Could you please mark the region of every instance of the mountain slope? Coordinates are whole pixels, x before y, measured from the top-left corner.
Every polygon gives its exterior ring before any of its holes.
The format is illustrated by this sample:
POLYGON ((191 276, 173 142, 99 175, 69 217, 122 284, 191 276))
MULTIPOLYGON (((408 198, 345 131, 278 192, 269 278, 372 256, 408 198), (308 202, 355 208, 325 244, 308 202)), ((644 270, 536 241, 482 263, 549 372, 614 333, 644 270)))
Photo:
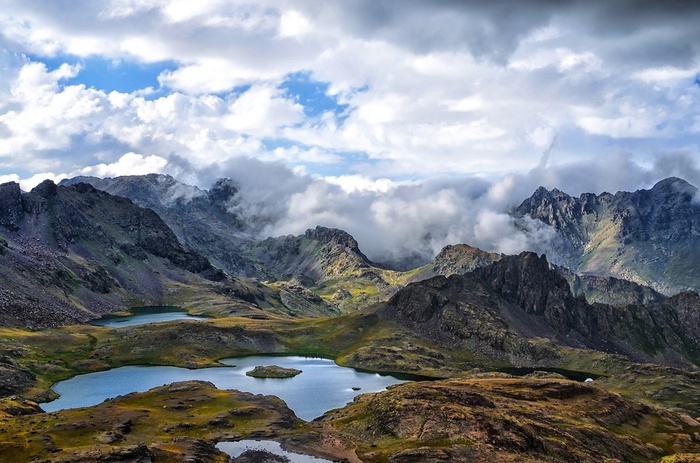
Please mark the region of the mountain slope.
POLYGON ((42 327, 89 320, 107 312, 122 310, 131 305, 158 305, 179 300, 181 293, 193 295, 200 291, 221 294, 222 299, 237 300, 244 305, 252 306, 267 297, 252 286, 229 279, 200 255, 184 248, 170 229, 153 211, 136 206, 130 200, 110 195, 87 184, 78 184, 67 187, 45 181, 28 193, 22 193, 16 183, 0 184, 0 239, 0 274, 4 278, 0 292, 0 324, 42 327))
POLYGON ((588 302, 618 305, 624 305, 628 304, 643 305, 660 302, 666 299, 664 295, 647 286, 641 285, 630 281, 608 276, 608 277, 589 275, 578 275, 563 267, 554 267, 569 283, 574 296, 578 296, 583 295, 588 302))
POLYGON ((516 218, 528 215, 553 227, 558 236, 547 252, 553 262, 571 269, 574 273, 617 277, 649 286, 667 295, 686 290, 700 290, 700 204, 696 200, 698 189, 679 178, 668 178, 656 184, 652 189, 633 192, 604 193, 600 195, 585 193, 576 199, 556 189, 549 191, 541 187, 515 210, 516 218))
POLYGON ((377 394, 362 395, 346 407, 326 413, 318 422, 341 434, 343 440, 357 443, 357 453, 363 462, 415 462, 427 463, 440 462, 479 463, 502 462, 554 463, 567 462, 591 463, 608 462, 655 462, 664 456, 678 452, 700 452, 700 445, 693 436, 700 428, 700 423, 687 416, 646 406, 588 385, 556 379, 522 379, 459 379, 406 383, 377 394))
POLYGON ((559 361, 559 347, 594 349, 610 353, 627 355, 632 360, 684 366, 700 365, 700 319, 700 297, 695 293, 683 293, 658 303, 645 306, 630 305, 620 306, 587 303, 584 298, 573 296, 566 280, 554 270, 544 258, 531 253, 524 253, 518 256, 506 256, 497 262, 464 275, 441 276, 408 285, 378 309, 378 314, 406 327, 422 338, 446 347, 455 348, 461 346, 483 357, 497 359, 515 365, 552 365, 559 361))
POLYGON ((477 268, 489 265, 497 261, 504 256, 501 254, 487 252, 472 246, 465 244, 446 245, 431 262, 411 272, 411 275, 407 278, 406 283, 409 283, 426 279, 439 275, 448 276, 455 274, 462 274, 470 272, 477 268))
POLYGON ((222 269, 231 275, 252 277, 260 276, 261 270, 245 254, 253 241, 247 230, 248 225, 244 223, 233 213, 229 212, 230 205, 238 193, 237 189, 229 179, 220 179, 207 191, 177 181, 169 175, 149 174, 141 176, 127 176, 111 178, 79 177, 62 181, 60 185, 69 185, 77 183, 89 183, 98 189, 114 195, 129 199, 139 206, 154 210, 173 231, 183 245, 206 257, 217 267, 222 269))
POLYGON ((401 287, 406 276, 402 273, 380 267, 373 263, 360 251, 357 241, 349 234, 341 230, 318 226, 314 229, 307 230, 303 235, 269 238, 256 244, 251 248, 249 255, 267 270, 270 277, 276 280, 283 289, 304 289, 318 295, 327 303, 344 311, 352 310, 387 299, 401 287))

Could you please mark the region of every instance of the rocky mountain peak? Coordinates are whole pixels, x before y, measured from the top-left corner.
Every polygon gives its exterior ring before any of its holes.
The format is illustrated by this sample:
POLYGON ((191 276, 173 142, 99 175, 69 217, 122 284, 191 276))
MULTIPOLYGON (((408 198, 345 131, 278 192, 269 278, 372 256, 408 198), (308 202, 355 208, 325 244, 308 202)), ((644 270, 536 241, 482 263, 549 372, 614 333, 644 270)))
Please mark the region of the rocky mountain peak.
POLYGON ((489 266, 477 269, 472 273, 488 284, 490 288, 521 307, 527 313, 543 316, 548 323, 560 332, 566 332, 568 327, 573 326, 573 320, 570 308, 575 306, 576 302, 568 283, 549 263, 544 255, 540 256, 531 252, 524 252, 516 256, 506 256, 489 266))
POLYGON ((55 183, 51 180, 47 179, 42 182, 30 191, 33 194, 35 194, 43 198, 48 199, 56 196, 57 192, 57 187, 55 183))
POLYGON ((682 179, 675 177, 670 177, 655 184, 650 191, 654 202, 664 205, 671 205, 676 207, 691 203, 698 191, 698 189, 682 179))
POLYGON ((308 229, 304 234, 305 238, 322 242, 341 246, 349 249, 356 253, 362 254, 359 248, 358 242, 348 233, 342 230, 334 228, 330 228, 322 226, 318 226, 314 229, 308 229))
POLYGON ((700 289, 700 273, 695 256, 700 256, 700 205, 695 200, 698 190, 683 179, 672 177, 658 182, 652 189, 632 192, 603 193, 599 195, 589 193, 573 198, 563 193, 540 188, 517 208, 514 215, 519 218, 528 215, 553 227, 557 237, 540 250, 548 252, 554 263, 570 268, 576 273, 615 277, 650 286, 661 293, 670 294, 687 289, 700 289))
POLYGON ((234 181, 228 178, 220 178, 213 184, 209 191, 210 200, 215 204, 223 204, 229 201, 238 193, 238 189, 235 185, 234 181))

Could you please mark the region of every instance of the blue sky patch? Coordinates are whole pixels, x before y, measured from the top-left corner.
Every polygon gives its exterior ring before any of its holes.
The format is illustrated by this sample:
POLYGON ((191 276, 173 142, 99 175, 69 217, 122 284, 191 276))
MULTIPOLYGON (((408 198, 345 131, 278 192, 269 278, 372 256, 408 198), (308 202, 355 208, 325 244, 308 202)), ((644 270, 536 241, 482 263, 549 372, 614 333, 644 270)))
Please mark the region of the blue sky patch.
POLYGON ((293 98, 304 107, 304 112, 307 117, 317 117, 328 111, 332 111, 339 122, 342 122, 347 116, 348 105, 344 104, 340 104, 335 96, 328 95, 329 83, 313 80, 310 72, 298 72, 296 73, 288 74, 286 79, 279 87, 285 91, 287 96, 293 98))
MULTIPOLYGON (((329 152, 338 157, 339 161, 334 163, 318 162, 314 162, 310 160, 296 161, 289 163, 293 165, 304 165, 309 173, 325 176, 338 176, 357 173, 364 168, 377 164, 378 160, 370 158, 366 153, 357 151, 339 151, 329 150, 329 152)), ((272 151, 278 148, 288 149, 295 146, 302 150, 309 150, 311 146, 281 138, 267 138, 263 140, 263 145, 267 151, 272 151)))
POLYGON ((49 70, 54 70, 66 63, 71 65, 80 64, 82 68, 76 77, 63 81, 63 85, 75 85, 80 84, 107 92, 116 91, 124 93, 129 93, 150 87, 157 90, 161 88, 157 78, 163 70, 176 69, 176 64, 172 62, 162 62, 145 64, 132 61, 116 61, 100 58, 80 58, 75 56, 65 55, 49 58, 29 55, 32 61, 45 63, 49 70))

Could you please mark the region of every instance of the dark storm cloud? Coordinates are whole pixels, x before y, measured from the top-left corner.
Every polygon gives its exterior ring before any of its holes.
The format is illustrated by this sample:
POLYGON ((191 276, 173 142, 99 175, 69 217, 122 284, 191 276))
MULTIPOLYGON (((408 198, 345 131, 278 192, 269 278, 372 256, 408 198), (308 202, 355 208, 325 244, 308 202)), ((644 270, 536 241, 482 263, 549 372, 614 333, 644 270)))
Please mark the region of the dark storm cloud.
POLYGON ((558 2, 544 2, 540 5, 531 6, 531 2, 505 1, 498 2, 480 1, 471 2, 410 0, 399 2, 378 2, 370 0, 357 0, 348 2, 326 4, 319 9, 315 6, 304 8, 308 13, 317 15, 324 22, 338 24, 352 34, 360 37, 388 41, 398 46, 410 48, 413 52, 424 53, 449 50, 468 50, 476 57, 504 62, 517 46, 519 39, 534 29, 546 25, 551 14, 550 10, 544 10, 542 6, 555 7, 558 2))
POLYGON ((700 3, 693 1, 652 1, 618 0, 602 2, 576 1, 526 1, 504 0, 499 1, 411 0, 396 2, 378 2, 371 0, 357 0, 346 2, 315 4, 299 3, 302 9, 326 23, 335 24, 358 37, 387 41, 418 53, 452 50, 467 50, 475 57, 505 63, 527 35, 562 18, 566 29, 561 32, 571 36, 572 44, 578 39, 582 41, 598 40, 610 59, 623 62, 647 62, 683 66, 689 65, 697 54, 700 41, 700 3))

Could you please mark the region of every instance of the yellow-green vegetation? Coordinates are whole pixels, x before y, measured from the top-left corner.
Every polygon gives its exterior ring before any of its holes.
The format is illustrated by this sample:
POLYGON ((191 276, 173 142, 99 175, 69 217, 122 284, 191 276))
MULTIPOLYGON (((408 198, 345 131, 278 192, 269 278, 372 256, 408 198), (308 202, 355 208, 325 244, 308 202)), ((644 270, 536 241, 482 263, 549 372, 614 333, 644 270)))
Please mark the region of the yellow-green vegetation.
MULTIPOLYGON (((261 353, 281 353, 313 355, 329 358, 343 357, 356 350, 358 346, 390 345, 399 342, 398 330, 389 324, 378 322, 376 318, 359 313, 339 318, 296 320, 282 319, 254 320, 248 318, 226 318, 203 321, 190 321, 186 320, 115 329, 86 325, 76 325, 36 332, 8 328, 0 329, 0 356, 6 356, 22 368, 36 375, 37 381, 30 389, 19 388, 11 393, 22 393, 31 397, 46 399, 45 391, 56 381, 78 374, 132 364, 161 365, 174 365, 192 368, 217 366, 220 358, 261 353)), ((410 358, 406 358, 405 363, 387 364, 389 370, 419 373, 410 358)))
POLYGON ((627 397, 653 406, 662 407, 688 413, 695 417, 700 416, 700 372, 692 372, 658 365, 648 364, 643 365, 631 364, 615 374, 595 381, 599 386, 627 397))
POLYGON ((358 456, 365 462, 423 461, 486 462, 601 462, 606 461, 653 462, 664 456, 681 452, 691 453, 700 451, 700 444, 694 436, 700 429, 700 423, 676 413, 653 409, 594 387, 566 380, 544 379, 495 379, 453 380, 406 383, 377 394, 361 396, 346 407, 327 413, 319 424, 331 428, 347 441, 355 443, 358 456))
MULTIPOLYGON (((309 355, 335 359, 338 364, 374 371, 412 374, 437 378, 458 377, 474 371, 487 371, 497 368, 513 366, 496 359, 490 359, 462 347, 448 348, 437 346, 370 311, 357 311, 337 317, 296 320, 277 318, 258 320, 242 317, 221 318, 204 321, 180 321, 114 329, 84 325, 69 326, 37 332, 6 328, 0 329, 0 361, 4 358, 15 363, 6 367, 31 372, 37 380, 3 386, 5 394, 20 394, 41 401, 50 400, 49 387, 56 381, 78 374, 133 364, 172 365, 193 368, 217 366, 220 358, 263 353, 309 355)), ((655 406, 680 410, 695 416, 700 416, 700 374, 666 368, 633 364, 623 357, 590 350, 559 348, 557 356, 541 366, 559 368, 603 376, 594 382, 597 386, 655 406)))
POLYGON ((8 399, 0 400, 0 455, 3 461, 19 462, 36 460, 65 461, 108 461, 118 455, 126 461, 142 461, 137 458, 151 457, 154 461, 194 461, 227 462, 227 457, 214 449, 212 442, 250 438, 297 436, 314 433, 277 397, 219 390, 209 383, 191 381, 173 384, 108 400, 94 407, 39 414, 27 403, 22 407, 8 399))
POLYGON ((700 454, 675 454, 677 455, 668 456, 661 459, 659 463, 700 463, 700 454))
MULTIPOLYGON (((238 317, 214 319, 203 321, 180 321, 114 329, 85 325, 68 326, 37 332, 5 328, 0 330, 0 355, 12 359, 17 368, 26 369, 36 376, 36 382, 27 387, 20 385, 7 393, 19 393, 42 400, 47 400, 46 391, 54 382, 77 374, 136 364, 181 366, 191 368, 219 366, 218 359, 259 353, 311 355, 334 359, 342 365, 376 371, 413 374, 434 377, 453 377, 476 368, 486 371, 490 369, 513 366, 496 359, 490 359, 462 347, 448 348, 436 346, 401 327, 367 311, 358 311, 344 316, 300 320, 278 319, 256 320, 238 317)), ((653 394, 653 391, 664 391, 664 379, 669 372, 654 373, 644 380, 646 394, 637 385, 636 366, 623 357, 590 350, 559 348, 556 361, 541 365, 605 376, 604 384, 626 395, 663 406, 669 406, 668 399, 689 411, 698 410, 694 389, 700 382, 696 378, 673 394, 653 394)))
POLYGON ((581 258, 580 265, 578 269, 579 272, 590 272, 594 274, 600 273, 602 269, 609 269, 613 268, 614 260, 617 254, 620 244, 618 240, 620 224, 610 221, 602 221, 600 225, 594 230, 581 258))

